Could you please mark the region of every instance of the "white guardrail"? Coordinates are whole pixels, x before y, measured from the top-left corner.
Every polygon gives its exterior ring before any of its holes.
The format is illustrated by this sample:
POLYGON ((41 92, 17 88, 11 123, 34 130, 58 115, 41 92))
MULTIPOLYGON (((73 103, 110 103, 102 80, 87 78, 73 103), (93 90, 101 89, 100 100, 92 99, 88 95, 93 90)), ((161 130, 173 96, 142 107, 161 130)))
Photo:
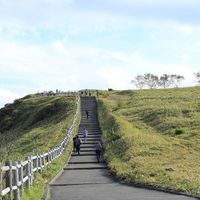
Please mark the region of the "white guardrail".
POLYGON ((79 111, 79 97, 77 97, 76 102, 77 108, 71 127, 70 127, 66 136, 60 144, 59 146, 45 153, 32 156, 26 157, 25 161, 20 161, 14 162, 10 161, 6 161, 6 166, 0 166, 0 200, 2 200, 5 195, 9 195, 9 199, 12 200, 20 200, 23 195, 24 191, 24 187, 28 187, 28 188, 32 185, 34 177, 34 173, 37 172, 42 172, 42 169, 51 163, 51 162, 62 154, 70 140, 71 136, 73 132, 78 115, 79 111))

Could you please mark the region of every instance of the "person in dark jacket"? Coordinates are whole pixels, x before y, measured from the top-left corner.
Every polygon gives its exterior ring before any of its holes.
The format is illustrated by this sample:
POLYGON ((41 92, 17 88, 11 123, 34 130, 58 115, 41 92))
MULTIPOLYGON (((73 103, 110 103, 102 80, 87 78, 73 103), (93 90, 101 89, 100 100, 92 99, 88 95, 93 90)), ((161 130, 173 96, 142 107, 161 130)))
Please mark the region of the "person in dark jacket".
POLYGON ((97 141, 95 145, 96 155, 98 163, 100 162, 101 153, 102 149, 102 147, 101 143, 97 141))
POLYGON ((77 136, 75 140, 75 145, 76 151, 78 154, 79 156, 80 154, 80 147, 82 142, 78 135, 77 136))
POLYGON ((73 137, 73 151, 75 154, 76 150, 76 146, 75 141, 77 137, 77 135, 73 137))

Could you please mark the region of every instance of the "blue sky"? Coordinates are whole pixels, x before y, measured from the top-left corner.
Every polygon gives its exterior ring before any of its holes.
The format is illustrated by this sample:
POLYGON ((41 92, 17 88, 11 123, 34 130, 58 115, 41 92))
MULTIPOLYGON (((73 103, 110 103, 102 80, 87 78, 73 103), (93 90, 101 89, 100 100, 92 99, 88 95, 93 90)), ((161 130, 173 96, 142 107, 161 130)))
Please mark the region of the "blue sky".
POLYGON ((184 86, 195 85, 193 73, 199 71, 200 61, 199 62, 200 48, 200 0, 194 0, 109 0, 105 1, 95 0, 18 0, 0 0, 0 107, 18 97, 39 91, 60 89, 61 90, 76 90, 84 88, 90 88, 105 89, 109 88, 120 89, 124 89, 135 88, 130 82, 137 74, 150 73, 154 73, 158 75, 165 73, 177 73, 183 75, 186 79, 183 83, 184 86))

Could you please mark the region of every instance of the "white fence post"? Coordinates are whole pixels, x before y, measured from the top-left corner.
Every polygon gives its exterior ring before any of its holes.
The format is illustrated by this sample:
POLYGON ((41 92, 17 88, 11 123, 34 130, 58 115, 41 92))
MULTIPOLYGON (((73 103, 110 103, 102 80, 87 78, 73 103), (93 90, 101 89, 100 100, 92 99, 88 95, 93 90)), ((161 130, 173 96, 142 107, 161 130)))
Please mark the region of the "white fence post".
POLYGON ((42 170, 42 165, 41 158, 41 154, 39 154, 38 159, 38 165, 39 171, 41 174, 42 170))
POLYGON ((9 167, 9 171, 6 172, 6 189, 7 187, 10 188, 9 196, 10 200, 13 200, 13 196, 12 183, 13 176, 12 171, 12 162, 13 161, 9 160, 8 161, 7 160, 5 164, 7 164, 5 165, 9 167))
POLYGON ((44 164, 43 166, 44 160, 44 154, 41 154, 41 165, 43 170, 44 164))
POLYGON ((37 153, 36 158, 36 168, 38 172, 39 169, 39 157, 37 153))
POLYGON ((50 163, 50 160, 49 151, 47 153, 47 165, 51 164, 50 163))
POLYGON ((0 165, 0 200, 2 200, 2 192, 3 188, 2 183, 2 167, 0 165))
POLYGON ((45 157, 43 152, 42 157, 42 165, 44 169, 45 166, 45 157))
POLYGON ((17 187, 14 191, 14 200, 20 200, 20 195, 19 184, 19 180, 18 167, 18 163, 17 162, 13 162, 13 166, 17 168, 13 170, 13 186, 17 186, 17 187))
POLYGON ((18 164, 22 166, 19 168, 19 181, 21 181, 21 188, 20 193, 21 191, 21 196, 23 196, 24 191, 24 187, 23 174, 24 174, 23 171, 23 162, 21 161, 17 162, 20 163, 18 164))
POLYGON ((26 180, 26 185, 29 189, 30 187, 30 168, 29 157, 26 157, 26 159, 27 163, 25 167, 26 167, 26 175, 28 178, 27 182, 26 180))
POLYGON ((54 160, 55 153, 55 149, 53 149, 52 152, 52 160, 54 160))
POLYGON ((34 176, 33 169, 33 161, 32 156, 29 157, 30 169, 30 185, 34 184, 33 183, 34 176))

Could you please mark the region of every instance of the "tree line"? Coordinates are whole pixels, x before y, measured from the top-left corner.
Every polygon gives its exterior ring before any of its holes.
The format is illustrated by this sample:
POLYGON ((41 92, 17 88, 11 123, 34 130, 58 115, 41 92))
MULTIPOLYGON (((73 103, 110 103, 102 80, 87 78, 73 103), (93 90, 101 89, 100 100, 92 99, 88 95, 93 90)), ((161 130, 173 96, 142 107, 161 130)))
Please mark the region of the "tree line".
MULTIPOLYGON (((185 80, 184 76, 177 74, 164 74, 160 76, 155 75, 150 73, 144 73, 146 74, 138 75, 130 82, 134 84, 135 84, 136 87, 140 89, 147 88, 153 89, 154 88, 164 88, 175 87, 179 87, 182 81, 185 80)), ((196 72, 198 73, 194 73, 194 77, 197 83, 200 85, 200 72, 196 72)))
MULTIPOLYGON (((184 76, 175 74, 163 74, 162 76, 158 76, 150 73, 146 73, 142 75, 138 75, 134 78, 135 79, 131 81, 136 87, 140 89, 147 88, 153 89, 154 88, 162 88, 175 87, 179 87, 180 83, 185 79, 184 76)), ((200 77, 200 72, 199 75, 200 77)))

